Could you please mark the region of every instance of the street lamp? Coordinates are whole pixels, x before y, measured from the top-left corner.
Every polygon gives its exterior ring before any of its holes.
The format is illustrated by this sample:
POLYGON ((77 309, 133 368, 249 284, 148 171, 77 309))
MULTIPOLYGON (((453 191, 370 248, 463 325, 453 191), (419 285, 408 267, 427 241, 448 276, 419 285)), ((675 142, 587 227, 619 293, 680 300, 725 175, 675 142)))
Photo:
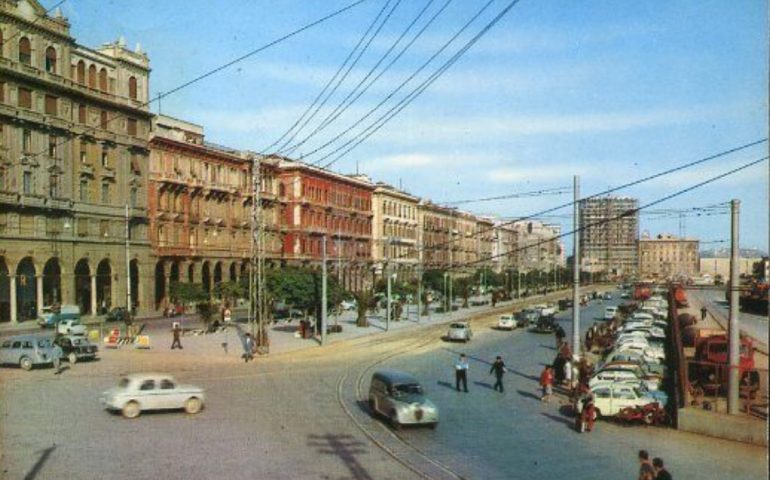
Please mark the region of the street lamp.
POLYGON ((387 303, 386 301, 387 306, 386 319, 386 331, 390 330, 389 329, 389 325, 391 316, 391 288, 392 280, 396 279, 397 275, 395 272, 391 274, 386 272, 387 276, 387 303))

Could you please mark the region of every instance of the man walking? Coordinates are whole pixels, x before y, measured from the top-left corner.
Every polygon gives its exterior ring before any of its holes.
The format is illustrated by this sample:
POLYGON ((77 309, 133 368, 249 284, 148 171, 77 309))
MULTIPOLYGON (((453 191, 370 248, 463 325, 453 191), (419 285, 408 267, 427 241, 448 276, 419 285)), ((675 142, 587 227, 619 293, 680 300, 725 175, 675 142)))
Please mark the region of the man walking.
POLYGON ((504 389, 502 381, 503 376, 506 371, 505 365, 501 357, 502 356, 497 356, 495 361, 492 365, 490 370, 490 374, 495 373, 496 381, 493 387, 494 391, 499 389, 500 393, 504 393, 504 389))
POLYGON ((253 358, 254 344, 254 340, 250 333, 246 332, 244 340, 244 352, 243 357, 245 362, 247 362, 254 359, 253 358))
POLYGON ((61 348, 58 343, 53 343, 52 356, 53 365, 55 370, 54 374, 58 376, 61 372, 61 357, 63 356, 63 352, 61 348))
POLYGON ((640 450, 638 453, 638 458, 640 465, 638 480, 655 480, 655 472, 653 467, 649 459, 649 453, 645 450, 640 450))
POLYGON ((700 309, 701 317, 701 321, 705 321, 708 311, 706 307, 704 306, 700 309))
POLYGON ((180 348, 178 349, 183 349, 180 339, 181 335, 181 327, 179 322, 174 322, 172 331, 173 335, 173 341, 170 349, 180 348))
POLYGON ((468 393, 467 382, 467 373, 469 366, 467 359, 465 354, 461 354, 458 361, 455 366, 456 386, 456 390, 460 392, 460 383, 462 382, 464 392, 468 393))
POLYGON ((653 468, 655 471, 656 477, 655 475, 655 480, 672 480, 671 474, 665 469, 663 460, 659 457, 655 457, 652 462, 653 468))

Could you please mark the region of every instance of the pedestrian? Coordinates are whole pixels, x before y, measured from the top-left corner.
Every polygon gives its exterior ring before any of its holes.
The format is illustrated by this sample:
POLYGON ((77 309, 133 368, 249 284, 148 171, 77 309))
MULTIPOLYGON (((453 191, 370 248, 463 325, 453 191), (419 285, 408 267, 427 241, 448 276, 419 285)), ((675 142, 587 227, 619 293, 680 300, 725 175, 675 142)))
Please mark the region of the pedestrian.
POLYGON ((500 393, 504 393, 504 389, 502 381, 503 376, 506 371, 505 365, 501 357, 502 356, 497 356, 495 361, 492 365, 490 370, 490 374, 495 373, 496 381, 493 387, 494 391, 499 389, 500 393))
POLYGON ((573 388, 572 387, 572 369, 573 371, 572 363, 569 357, 567 357, 563 366, 563 378, 565 386, 569 389, 573 388))
POLYGON ((456 388, 457 391, 460 391, 460 385, 462 381, 462 383, 464 392, 468 393, 467 382, 467 373, 469 366, 467 359, 465 354, 461 354, 458 361, 455 366, 456 388))
POLYGON ((639 450, 638 454, 638 458, 640 465, 638 480, 655 480, 655 472, 653 467, 649 459, 649 453, 645 450, 639 450))
POLYGON ((556 356, 552 364, 552 371, 554 378, 556 384, 561 384, 564 380, 564 365, 566 362, 566 358, 559 352, 556 356))
POLYGON ((539 383, 542 389, 542 394, 541 401, 549 401, 552 394, 552 388, 554 379, 552 367, 549 365, 547 365, 541 374, 539 383))
POLYGON ((561 326, 562 325, 557 325, 557 326, 554 332, 555 333, 556 341, 556 348, 559 349, 566 335, 565 331, 564 330, 561 326))
POLYGON ((54 374, 58 375, 62 372, 61 365, 61 359, 63 355, 63 352, 59 344, 54 342, 53 344, 52 355, 53 366, 55 370, 54 374))
POLYGON ((180 348, 178 349, 183 349, 180 339, 181 335, 181 326, 178 322, 174 322, 172 331, 173 335, 173 341, 170 349, 180 348))
POLYGON ((701 317, 701 321, 705 321, 707 316, 708 311, 706 307, 704 306, 700 309, 701 317))
POLYGON ((246 363, 247 361, 253 360, 254 340, 250 333, 246 332, 244 340, 244 349, 245 351, 242 357, 246 363))
POLYGON ((657 457, 652 460, 653 469, 655 470, 655 480, 672 480, 672 476, 664 466, 664 463, 662 459, 657 457))

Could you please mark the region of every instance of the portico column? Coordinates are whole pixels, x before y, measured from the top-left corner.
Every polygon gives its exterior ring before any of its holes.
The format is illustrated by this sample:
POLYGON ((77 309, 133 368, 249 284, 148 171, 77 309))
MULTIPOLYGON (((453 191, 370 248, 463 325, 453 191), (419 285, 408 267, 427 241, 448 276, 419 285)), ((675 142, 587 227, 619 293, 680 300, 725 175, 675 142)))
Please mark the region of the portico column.
POLYGON ((97 285, 97 280, 96 275, 90 275, 91 295, 90 304, 91 302, 91 315, 97 315, 97 291, 96 293, 97 285))
POLYGON ((10 287, 9 291, 10 297, 10 320, 12 324, 18 324, 17 313, 17 305, 16 282, 16 275, 9 275, 9 283, 10 287))
POLYGON ((42 312, 44 300, 43 302, 43 275, 36 275, 36 312, 39 317, 42 312))

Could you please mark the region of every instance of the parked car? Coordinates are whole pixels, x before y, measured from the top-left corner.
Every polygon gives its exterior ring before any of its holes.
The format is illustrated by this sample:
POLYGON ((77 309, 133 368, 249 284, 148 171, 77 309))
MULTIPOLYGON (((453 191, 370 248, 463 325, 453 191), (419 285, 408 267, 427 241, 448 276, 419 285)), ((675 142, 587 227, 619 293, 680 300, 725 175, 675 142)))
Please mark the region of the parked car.
POLYGON ((601 381, 626 381, 638 383, 644 383, 647 389, 651 391, 658 390, 662 382, 662 377, 655 375, 646 375, 639 366, 631 363, 622 363, 618 362, 603 366, 602 368, 594 373, 589 381, 589 387, 601 381))
POLYGON ((448 340, 453 341, 460 341, 467 342, 471 340, 472 336, 472 331, 469 322, 455 322, 450 325, 447 336, 448 340))
POLYGON ((92 360, 96 358, 98 350, 98 346, 89 341, 86 337, 73 335, 62 335, 54 338, 54 343, 60 346, 64 357, 72 364, 82 360, 92 360))
POLYGON ((605 320, 610 321, 614 319, 618 312, 618 307, 614 306, 609 306, 605 308, 604 317, 605 320))
POLYGON ((439 419, 439 413, 437 407, 425 396, 423 388, 417 379, 408 373, 395 370, 382 370, 374 373, 371 379, 369 393, 369 406, 371 413, 385 416, 393 427, 397 429, 406 424, 425 424, 432 428, 437 426, 439 419))
POLYGON ((604 300, 612 300, 613 298, 612 294, 609 292, 605 292, 602 297, 603 297, 604 300))
POLYGON ((344 311, 355 310, 357 307, 357 302, 354 300, 343 300, 340 305, 340 306, 344 311))
POLYGON ((115 307, 108 312, 105 318, 105 321, 117 321, 124 322, 130 318, 128 310, 124 307, 115 307))
POLYGON ((18 335, 3 339, 0 345, 0 363, 6 365, 16 365, 25 370, 31 370, 34 366, 52 364, 53 360, 51 339, 47 337, 32 335, 18 335))
POLYGON ((602 382, 594 385, 591 389, 594 399, 594 405, 596 410, 597 416, 615 416, 622 408, 641 406, 656 402, 664 406, 667 402, 665 395, 655 395, 641 387, 629 383, 617 382, 612 383, 602 382))
POLYGON ((547 304, 540 304, 533 307, 532 308, 538 312, 540 316, 548 316, 556 314, 556 309, 553 305, 547 304))
POLYGON ((536 323, 540 316, 539 312, 537 310, 529 308, 522 310, 517 314, 518 327, 526 327, 532 324, 536 323))
POLYGON ((190 385, 178 385, 172 376, 160 373, 139 373, 125 376, 119 381, 118 385, 103 392, 101 396, 101 402, 106 409, 119 411, 127 418, 136 418, 142 411, 149 410, 184 409, 188 414, 197 414, 204 406, 204 392, 202 388, 190 385))
POLYGON ((553 315, 549 315, 547 316, 540 316, 534 326, 530 330, 531 332, 538 333, 549 334, 555 332, 556 326, 555 319, 553 315))
POLYGON ((65 335, 86 335, 86 326, 82 324, 79 318, 76 319, 68 319, 61 321, 57 323, 57 333, 65 335))
POLYGON ((80 319, 80 307, 77 305, 61 305, 57 307, 52 306, 48 307, 43 307, 43 313, 38 320, 38 324, 43 328, 50 327, 55 327, 56 324, 63 321, 71 319, 80 319))
POLYGON ((603 361, 598 363, 596 367, 597 371, 602 369, 606 365, 610 365, 617 362, 627 362, 635 364, 639 366, 646 375, 657 375, 664 378, 667 374, 667 367, 658 361, 648 361, 641 355, 635 352, 625 351, 613 351, 606 356, 603 361))
POLYGON ((621 293, 620 298, 623 299, 630 299, 631 297, 630 293, 625 291, 621 293))
POLYGON ((504 314, 499 316, 497 328, 501 330, 512 330, 516 328, 517 322, 513 314, 504 314))

